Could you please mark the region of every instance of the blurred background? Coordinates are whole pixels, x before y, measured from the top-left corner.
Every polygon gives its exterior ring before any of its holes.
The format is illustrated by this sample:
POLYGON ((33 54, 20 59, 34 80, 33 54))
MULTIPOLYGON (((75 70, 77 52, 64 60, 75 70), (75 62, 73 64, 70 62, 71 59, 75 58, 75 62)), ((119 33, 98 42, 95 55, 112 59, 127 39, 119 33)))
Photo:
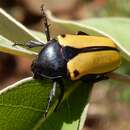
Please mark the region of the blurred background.
MULTIPOLYGON (((4 9, 16 19, 22 23, 29 28, 34 30, 43 31, 43 26, 41 23, 41 16, 40 7, 43 3, 48 9, 52 11, 54 15, 60 18, 65 19, 78 20, 82 19, 86 19, 96 17, 108 17, 112 16, 125 17, 130 17, 130 0, 0 0, 0 7, 4 9)), ((126 94, 129 94, 128 89, 121 87, 123 86, 113 87, 115 88, 110 87, 97 85, 93 90, 90 99, 91 105, 89 109, 88 118, 86 122, 84 130, 130 130, 130 106, 128 98, 125 98, 126 94), (127 92, 124 96, 124 101, 118 98, 122 91, 122 90, 127 92)), ((4 53, 0 52, 0 89, 1 89, 25 77, 31 76, 30 66, 32 61, 24 57, 18 57, 4 53)), ((52 31, 59 32, 59 28, 55 28, 55 30, 51 29, 52 31)))

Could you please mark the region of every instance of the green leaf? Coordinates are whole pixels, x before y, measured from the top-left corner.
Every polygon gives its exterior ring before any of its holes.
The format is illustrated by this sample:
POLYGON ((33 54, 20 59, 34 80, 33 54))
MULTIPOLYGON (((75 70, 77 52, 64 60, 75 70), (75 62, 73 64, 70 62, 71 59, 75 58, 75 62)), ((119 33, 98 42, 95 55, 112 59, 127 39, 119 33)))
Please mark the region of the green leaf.
POLYGON ((37 55, 37 53, 32 51, 30 51, 26 49, 19 46, 15 46, 14 48, 13 44, 15 43, 13 43, 7 39, 0 35, 0 50, 1 52, 5 52, 11 54, 19 55, 22 56, 26 56, 32 58, 37 55))
POLYGON ((77 32, 78 31, 83 31, 91 35, 102 35, 108 37, 114 41, 117 46, 118 46, 122 53, 124 57, 128 60, 130 60, 130 43, 129 45, 130 37, 129 38, 130 30, 130 19, 128 18, 115 18, 117 17, 111 18, 96 18, 84 20, 78 21, 77 22, 73 21, 67 21, 58 19, 51 15, 52 14, 48 11, 47 13, 50 20, 54 23, 67 30, 66 32, 69 31, 73 33, 77 32))
POLYGON ((38 81, 35 81, 31 78, 27 78, 10 86, 6 88, 0 92, 0 129, 3 130, 31 130, 31 128, 33 128, 35 124, 42 115, 42 112, 45 108, 47 102, 48 92, 50 88, 50 82, 46 81, 44 81, 44 86, 43 88, 43 83, 38 81))
MULTIPOLYGON (((40 41, 42 41, 40 40, 44 38, 40 38, 35 35, 24 26, 20 23, 17 21, 3 10, 3 9, 0 8, 0 35, 4 36, 4 37, 13 42, 18 43, 25 43, 31 40, 40 41)), ((35 34, 37 33, 35 32, 34 32, 35 34)))
POLYGON ((34 36, 39 38, 40 40, 41 41, 46 43, 46 38, 45 34, 44 34, 41 32, 36 31, 32 30, 30 30, 31 32, 34 36))
POLYGON ((38 49, 34 49, 30 50, 23 46, 19 47, 20 46, 11 46, 15 43, 24 44, 29 41, 32 40, 37 41, 41 41, 45 42, 46 40, 46 38, 44 34, 40 32, 34 31, 28 29, 9 15, 2 9, 0 8, 0 39, 0 51, 12 54, 26 56, 31 57, 31 58, 37 55, 37 53, 36 53, 38 49))
POLYGON ((72 82, 66 83, 65 81, 66 89, 65 94, 63 102, 59 108, 58 107, 57 112, 52 113, 56 104, 57 100, 54 100, 49 112, 49 117, 48 115, 47 119, 43 118, 43 113, 45 109, 47 104, 48 96, 52 83, 48 80, 41 81, 39 80, 33 80, 32 78, 28 78, 15 83, 15 84, 8 87, 1 91, 0 92, 0 129, 3 130, 41 130, 39 129, 44 130, 42 129, 49 130, 73 130, 77 129, 82 111, 86 103, 91 89, 91 85, 84 83, 80 82, 82 81, 76 82, 72 82))
MULTIPOLYGON (((79 128, 81 115, 83 110, 85 106, 88 101, 89 95, 92 85, 93 84, 90 84, 84 83, 80 81, 79 82, 75 82, 71 84, 65 83, 66 86, 70 88, 65 93, 66 98, 58 110, 58 112, 53 112, 47 120, 43 123, 41 127, 37 127, 37 126, 35 127, 39 129, 37 130, 44 130, 42 129, 49 130, 78 130, 79 128), (71 91, 71 92, 68 96, 67 93, 71 91)), ((38 123, 41 124, 42 121, 38 123)))

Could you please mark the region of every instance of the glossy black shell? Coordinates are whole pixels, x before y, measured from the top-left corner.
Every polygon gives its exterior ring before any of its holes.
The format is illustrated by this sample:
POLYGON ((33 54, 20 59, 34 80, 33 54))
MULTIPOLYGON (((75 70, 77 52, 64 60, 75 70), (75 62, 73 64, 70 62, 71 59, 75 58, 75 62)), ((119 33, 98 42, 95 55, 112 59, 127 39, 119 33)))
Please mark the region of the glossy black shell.
POLYGON ((63 56, 62 52, 62 48, 58 42, 57 40, 53 39, 54 40, 50 40, 43 48, 40 52, 37 58, 32 64, 32 70, 34 74, 34 77, 43 77, 51 79, 55 79, 57 78, 64 77, 66 76, 67 68, 66 69, 67 63, 63 56))

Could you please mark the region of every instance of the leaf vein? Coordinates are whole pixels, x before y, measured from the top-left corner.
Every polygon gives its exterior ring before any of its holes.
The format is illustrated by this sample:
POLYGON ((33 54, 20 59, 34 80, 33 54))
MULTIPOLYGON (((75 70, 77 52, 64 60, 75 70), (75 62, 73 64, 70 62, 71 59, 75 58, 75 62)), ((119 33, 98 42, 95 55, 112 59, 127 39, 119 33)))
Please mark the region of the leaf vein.
POLYGON ((0 104, 0 106, 10 107, 15 108, 21 108, 35 111, 40 112, 42 112, 44 110, 36 108, 27 106, 19 105, 6 104, 0 104))

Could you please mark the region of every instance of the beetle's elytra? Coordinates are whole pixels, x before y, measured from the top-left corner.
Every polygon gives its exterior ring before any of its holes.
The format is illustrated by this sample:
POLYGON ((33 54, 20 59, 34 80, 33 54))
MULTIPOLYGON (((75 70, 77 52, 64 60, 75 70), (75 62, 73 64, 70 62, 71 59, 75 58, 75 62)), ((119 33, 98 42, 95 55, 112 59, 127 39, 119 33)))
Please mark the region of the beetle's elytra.
POLYGON ((34 78, 38 79, 45 78, 51 79, 53 83, 53 87, 50 93, 47 107, 45 112, 45 116, 46 115, 50 106, 51 102, 53 96, 55 96, 55 91, 57 86, 57 82, 59 85, 61 90, 61 94, 59 99, 59 103, 56 105, 58 106, 64 94, 64 84, 62 80, 64 78, 70 80, 76 80, 84 78, 88 81, 94 82, 102 80, 107 78, 105 74, 114 70, 119 67, 121 59, 120 53, 113 41, 108 38, 99 36, 90 36, 81 31, 76 35, 66 34, 57 36, 54 40, 50 38, 49 28, 49 24, 48 26, 46 15, 42 6, 42 11, 43 19, 45 27, 45 32, 47 40, 46 44, 38 42, 38 45, 36 41, 31 41, 27 43, 27 46, 30 47, 43 46, 37 57, 33 62, 31 68, 34 75, 34 78))

